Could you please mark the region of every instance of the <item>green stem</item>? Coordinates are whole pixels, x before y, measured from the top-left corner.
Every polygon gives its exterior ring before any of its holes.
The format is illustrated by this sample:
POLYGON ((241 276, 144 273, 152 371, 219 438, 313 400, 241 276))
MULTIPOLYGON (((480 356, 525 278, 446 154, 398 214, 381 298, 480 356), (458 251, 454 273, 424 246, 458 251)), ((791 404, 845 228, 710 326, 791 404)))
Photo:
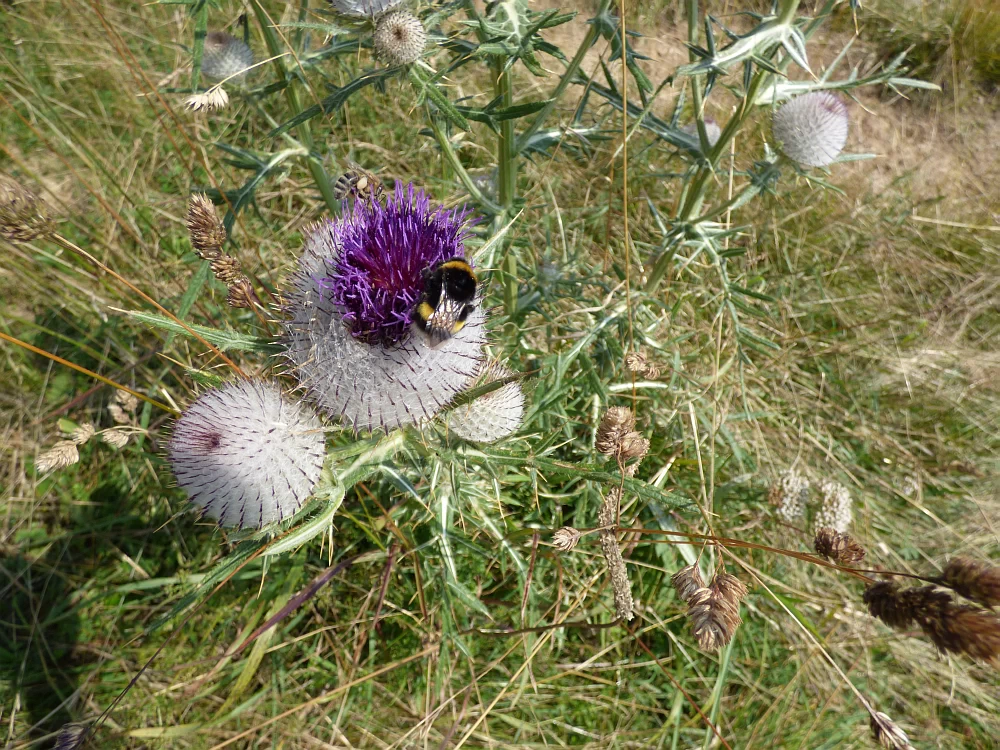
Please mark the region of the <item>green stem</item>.
MULTIPOLYGON (((711 147, 708 137, 704 119, 702 88, 700 76, 691 76, 691 81, 693 110, 700 143, 700 147, 703 154, 708 153, 711 147)), ((699 24, 698 0, 688 0, 687 7, 688 31, 688 42, 692 47, 698 44, 699 24)), ((696 56, 692 50, 689 54, 689 60, 693 62, 696 56)))
MULTIPOLYGON (((314 143, 309 122, 302 122, 296 129, 301 140, 309 153, 307 160, 309 170, 330 211, 335 213, 340 210, 340 202, 334 197, 332 185, 318 158, 314 155, 314 143)), ((280 42, 268 15, 258 0, 251 0, 251 4, 263 34, 270 56, 274 58, 272 62, 280 79, 284 80, 287 75, 280 42)), ((296 88, 290 83, 284 90, 287 102, 294 115, 299 115, 303 111, 296 88)))
MULTIPOLYGON (((581 65, 587 52, 593 45, 600 32, 596 23, 591 23, 585 36, 581 42, 575 55, 568 65, 557 86, 552 93, 548 102, 535 116, 530 124, 517 140, 515 149, 518 154, 522 151, 530 138, 539 130, 553 110, 561 97, 572 81, 581 65)), ((595 18, 600 16, 608 10, 611 0, 602 0, 595 14, 595 18)))
MULTIPOLYGON (((517 154, 513 120, 509 119, 500 122, 500 132, 497 143, 498 179, 498 199, 502 211, 495 219, 496 227, 502 226, 513 214, 513 207, 516 196, 517 180, 517 154)), ((504 272, 503 276, 505 313, 509 316, 515 312, 517 300, 517 286, 516 259, 511 251, 511 245, 505 240, 503 244, 502 267, 504 272)), ((495 96, 502 97, 503 107, 513 106, 512 70, 504 68, 504 58, 495 58, 493 64, 495 96)))
POLYGON ((449 164, 456 173, 463 185, 476 202, 495 215, 502 213, 503 209, 483 194, 463 166, 439 120, 428 109, 428 121, 445 158, 449 164))

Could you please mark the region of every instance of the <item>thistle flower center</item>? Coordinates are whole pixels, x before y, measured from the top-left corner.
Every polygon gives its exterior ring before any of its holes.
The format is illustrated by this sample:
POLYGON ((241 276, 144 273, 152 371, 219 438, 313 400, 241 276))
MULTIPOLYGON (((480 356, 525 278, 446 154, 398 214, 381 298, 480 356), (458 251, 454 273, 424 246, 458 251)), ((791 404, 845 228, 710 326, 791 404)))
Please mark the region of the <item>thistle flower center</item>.
POLYGON ((342 311, 343 321, 353 336, 369 344, 390 347, 404 342, 408 336, 414 309, 423 291, 426 271, 447 258, 464 256, 467 210, 431 210, 427 196, 410 186, 405 190, 399 186, 384 205, 359 201, 350 217, 341 220, 334 226, 340 253, 325 277, 317 280, 319 287, 327 291, 332 302, 342 311))

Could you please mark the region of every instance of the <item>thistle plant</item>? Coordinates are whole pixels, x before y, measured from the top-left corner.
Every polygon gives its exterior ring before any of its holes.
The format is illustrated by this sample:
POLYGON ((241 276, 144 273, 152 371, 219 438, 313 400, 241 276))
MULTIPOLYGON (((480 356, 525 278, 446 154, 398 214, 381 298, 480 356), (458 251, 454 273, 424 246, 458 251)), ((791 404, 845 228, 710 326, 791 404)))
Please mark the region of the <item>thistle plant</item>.
MULTIPOLYGON (((203 113, 189 117, 225 156, 228 182, 192 173, 184 250, 192 270, 178 314, 132 310, 129 318, 164 333, 164 347, 184 365, 143 385, 144 404, 123 394, 106 409, 114 426, 80 423, 34 461, 40 475, 78 464, 83 445, 134 446, 156 434, 150 411, 171 412, 164 461, 186 504, 222 528, 222 556, 165 616, 174 621, 259 557, 261 578, 286 586, 280 603, 244 644, 254 647, 223 708, 233 709, 268 649, 266 635, 350 565, 381 563, 376 590, 348 619, 371 626, 358 639, 342 685, 354 686, 365 643, 375 655, 397 624, 378 629, 386 610, 411 619, 438 648, 423 682, 444 684, 455 652, 473 664, 482 656, 469 637, 522 637, 528 658, 510 671, 512 686, 554 633, 601 626, 644 648, 650 632, 704 674, 718 669, 713 710, 704 713, 706 747, 715 730, 727 676, 771 582, 748 551, 856 583, 856 600, 888 628, 919 631, 942 652, 987 663, 998 658, 997 574, 989 564, 954 557, 937 576, 887 569, 865 552, 870 528, 854 522, 853 498, 844 486, 828 480, 819 484, 820 506, 809 514, 806 474, 785 469, 767 493, 791 548, 773 547, 753 529, 774 528, 759 486, 768 459, 743 448, 738 425, 755 419, 745 402, 738 419, 719 417, 718 382, 728 371, 742 386, 777 346, 762 325, 778 302, 768 281, 739 266, 749 223, 783 185, 835 190, 840 162, 863 158, 850 152, 852 91, 862 86, 912 87, 899 61, 839 80, 810 67, 809 42, 840 2, 828 0, 806 17, 796 0, 781 0, 737 34, 685 1, 689 61, 655 86, 619 9, 601 0, 576 50, 560 51, 545 34, 576 14, 531 10, 526 2, 416 4, 385 0, 308 1, 278 17, 271 4, 250 0, 254 34, 268 52, 257 64, 248 41, 208 29, 216 8, 192 2, 191 86, 162 92, 203 113), (347 103, 404 110, 409 121, 393 124, 421 149, 419 174, 364 164, 386 178, 388 188, 341 202, 334 187, 350 165, 347 103), (559 211, 543 217, 531 204, 548 185, 535 165, 592 164, 609 156, 607 206, 606 235, 565 233, 559 211), (461 263, 477 288, 444 338, 426 336, 427 309, 455 302, 430 298, 432 281, 446 263, 461 263), (686 368, 700 345, 670 327, 686 311, 682 279, 697 278, 698 314, 711 318, 712 376, 686 368), (296 219, 282 236, 277 258, 253 253, 272 236, 262 196, 294 172, 296 219), (671 166, 656 189, 671 199, 630 200, 629 151, 653 153, 671 166), (298 563, 323 546, 326 570, 310 584, 300 585, 298 563), (645 578, 649 570, 670 573, 674 592, 645 578), (607 256, 603 268, 581 249, 589 241, 607 256), (670 613, 647 603, 664 591, 670 613), (670 95, 672 115, 655 116, 670 95), (600 64, 583 69, 594 49, 600 64)), ((53 228, 31 194, 0 186, 2 236, 19 244, 45 239, 53 228)), ((883 747, 907 747, 907 734, 854 689, 883 747)), ((785 595, 771 595, 768 606, 802 625, 785 595)), ((401 638, 390 643, 407 659, 432 653, 401 638)), ((482 709, 462 728, 464 744, 490 712, 482 709)))

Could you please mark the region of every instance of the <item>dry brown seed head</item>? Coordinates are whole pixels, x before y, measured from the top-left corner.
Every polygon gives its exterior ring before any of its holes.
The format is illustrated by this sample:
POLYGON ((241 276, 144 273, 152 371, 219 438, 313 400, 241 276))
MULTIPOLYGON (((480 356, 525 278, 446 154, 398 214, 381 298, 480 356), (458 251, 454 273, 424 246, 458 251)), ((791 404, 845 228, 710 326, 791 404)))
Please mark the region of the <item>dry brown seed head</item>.
POLYGON ((213 260, 221 254, 221 250, 227 239, 227 234, 223 224, 218 218, 214 206, 209 198, 203 194, 193 194, 189 200, 187 219, 187 226, 191 243, 199 257, 208 260, 213 260))
POLYGON ((881 712, 875 712, 871 714, 870 726, 873 737, 880 746, 886 750, 915 750, 909 742, 909 738, 888 715, 881 712))
POLYGON ((595 446, 600 453, 607 455, 614 455, 618 453, 623 438, 635 429, 635 416, 627 407, 611 407, 605 413, 597 429, 595 446))
POLYGON ((221 255, 211 259, 211 269, 216 278, 221 282, 228 285, 233 283, 243 277, 241 270, 241 263, 237 258, 227 255, 221 255))
POLYGON ((0 237, 12 243, 28 242, 51 233, 53 228, 47 205, 32 192, 15 181, 0 176, 0 237))
POLYGON ((862 561, 866 554, 864 548, 859 544, 848 534, 837 532, 834 528, 824 527, 817 530, 814 540, 814 547, 817 553, 840 564, 849 566, 854 565, 862 561))
POLYGON ((618 454, 622 460, 642 459, 648 452, 650 445, 650 441, 637 432, 632 431, 622 437, 618 454))
POLYGON ((574 528, 568 527, 562 527, 553 533, 552 541, 553 545, 564 552, 572 550, 578 543, 582 535, 580 531, 574 528))
POLYGON ((127 391, 121 390, 117 390, 114 397, 118 404, 127 412, 134 412, 138 404, 138 398, 133 394, 127 391))
POLYGON ((962 596, 986 607, 994 607, 1000 605, 1000 567, 976 561, 969 558, 957 557, 949 561, 940 580, 944 584, 962 596))
POLYGON ((693 564, 682 568, 675 573, 671 578, 671 582, 679 597, 685 602, 689 602, 696 591, 705 587, 697 565, 693 564))
POLYGON ((131 417, 124 411, 120 405, 116 403, 113 403, 106 406, 114 422, 118 424, 129 424, 131 421, 131 417))
POLYGON ((232 307, 237 308, 248 308, 252 307, 257 297, 249 280, 246 276, 242 276, 235 281, 230 283, 227 299, 227 304, 232 307))

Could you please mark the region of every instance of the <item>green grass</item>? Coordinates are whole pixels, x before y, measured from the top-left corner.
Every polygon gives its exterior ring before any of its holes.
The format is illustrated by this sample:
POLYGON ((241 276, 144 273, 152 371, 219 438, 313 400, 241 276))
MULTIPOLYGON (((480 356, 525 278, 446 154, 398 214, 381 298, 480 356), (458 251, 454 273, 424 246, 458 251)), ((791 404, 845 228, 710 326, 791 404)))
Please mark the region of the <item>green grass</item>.
MULTIPOLYGON (((0 350, 0 475, 4 512, 0 536, 0 731, 11 748, 43 747, 66 721, 93 722, 136 679, 96 732, 93 747, 458 747, 721 747, 699 712, 712 717, 730 747, 870 747, 867 715, 823 652, 873 704, 903 725, 917 747, 989 748, 1000 734, 997 671, 958 657, 939 657, 924 639, 889 631, 864 614, 859 582, 791 558, 756 550, 732 549, 723 559, 752 589, 729 655, 701 654, 668 579, 695 549, 652 535, 630 536, 624 549, 638 606, 631 624, 615 623, 611 588, 595 536, 565 554, 548 545, 551 529, 591 526, 614 471, 592 447, 596 420, 607 405, 632 405, 631 381, 622 363, 630 332, 622 253, 621 167, 613 140, 537 158, 520 176, 526 207, 512 231, 521 306, 494 328, 492 351, 540 374, 528 381, 529 419, 515 440, 479 450, 430 425, 390 460, 395 471, 377 473, 349 491, 331 536, 270 560, 252 559, 194 607, 181 606, 234 547, 233 538, 194 520, 161 455, 169 418, 142 406, 135 421, 149 432, 120 451, 92 440, 79 463, 46 476, 33 470, 37 454, 56 441, 60 417, 107 427, 111 388, 4 341, 0 350), (230 653, 329 565, 368 553, 236 656, 230 653)), ((999 198, 987 187, 1000 166, 994 143, 962 149, 998 113, 968 96, 982 79, 961 67, 940 116, 932 104, 864 94, 861 101, 893 126, 942 129, 940 168, 950 170, 947 190, 929 186, 911 144, 856 131, 848 150, 877 152, 891 159, 834 166, 829 180, 844 192, 818 191, 786 174, 776 191, 731 216, 746 254, 727 261, 731 280, 777 300, 752 302, 741 323, 778 348, 748 349, 742 363, 731 319, 719 314, 719 272, 708 262, 672 268, 656 296, 632 307, 631 335, 664 370, 656 386, 635 389, 640 429, 653 443, 633 486, 623 520, 638 527, 706 531, 696 505, 711 497, 715 533, 763 545, 809 552, 811 537, 777 522, 767 504, 766 488, 793 461, 814 480, 837 478, 855 497, 855 533, 876 566, 926 575, 955 553, 997 560, 998 312, 995 304, 999 198)), ((211 118, 183 112, 183 94, 159 93, 186 86, 193 22, 178 5, 50 3, 4 5, 0 46, 0 171, 40 188, 59 216, 59 232, 176 312, 198 267, 183 224, 188 193, 197 187, 237 188, 248 175, 226 163, 216 141, 273 152, 285 147, 257 111, 239 103, 211 118)), ((114 279, 51 242, 0 248, 0 331, 180 407, 199 391, 186 368, 225 373, 197 342, 143 326, 111 310, 148 307, 114 279)), ((350 160, 428 189, 447 205, 466 199, 425 125, 406 81, 390 80, 385 93, 366 88, 336 114, 312 122, 329 171, 350 160)), ((304 228, 326 210, 304 162, 292 158, 267 179, 233 228, 236 251, 259 288, 279 290, 298 256, 304 228)), ((678 184, 661 176, 684 168, 673 152, 641 130, 630 143, 631 286, 638 288, 662 236, 648 201, 665 217, 677 199, 678 184)), ((268 337, 278 329, 225 306, 225 290, 211 281, 184 320, 268 337)), ((477 124, 458 152, 469 167, 492 167, 489 130, 477 124)), ((365 54, 337 58, 320 68, 327 82, 342 86, 371 63, 365 54)), ((874 56, 906 43, 873 23, 855 44, 874 56)), ((739 139, 741 169, 760 157, 765 111, 739 139)), ((515 91, 534 100, 555 84, 518 71, 515 91)), ((461 83, 479 105, 493 98, 486 76, 461 83)), ((586 116, 617 130, 621 120, 594 98, 586 116)), ((211 27, 236 19, 239 5, 210 8, 211 27)), ((274 94, 261 102, 279 123, 292 115, 274 94)), ((268 366, 262 353, 238 359, 249 372, 268 366)), ((572 87, 558 117, 567 122, 580 88, 572 87)), ((684 29, 642 28, 645 33, 684 38, 684 29)), ((335 434, 331 449, 353 445, 353 435, 335 434)), ((489 303, 503 304, 501 284, 494 282, 489 303)))

